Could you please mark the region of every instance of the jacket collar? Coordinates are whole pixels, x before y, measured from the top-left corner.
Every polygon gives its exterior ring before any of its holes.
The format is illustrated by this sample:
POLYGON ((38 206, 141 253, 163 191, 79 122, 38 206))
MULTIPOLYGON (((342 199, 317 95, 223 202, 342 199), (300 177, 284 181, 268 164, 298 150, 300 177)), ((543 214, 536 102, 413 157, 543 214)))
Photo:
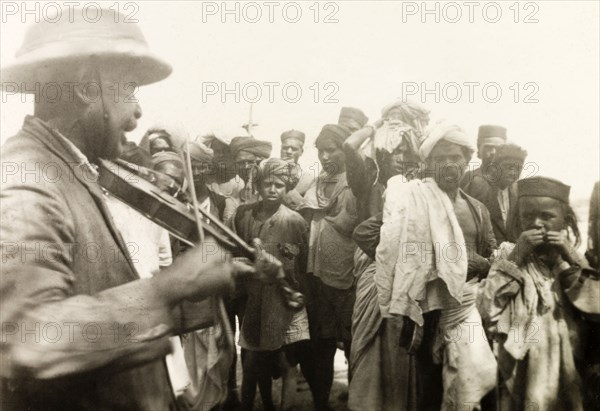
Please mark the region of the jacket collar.
POLYGON ((115 241, 121 250, 133 272, 137 274, 124 241, 114 222, 111 214, 106 204, 104 197, 104 190, 97 182, 99 174, 95 166, 90 163, 85 155, 70 141, 57 130, 52 129, 49 125, 39 118, 30 115, 25 118, 23 127, 23 131, 33 137, 68 165, 74 176, 89 192, 101 213, 115 241))

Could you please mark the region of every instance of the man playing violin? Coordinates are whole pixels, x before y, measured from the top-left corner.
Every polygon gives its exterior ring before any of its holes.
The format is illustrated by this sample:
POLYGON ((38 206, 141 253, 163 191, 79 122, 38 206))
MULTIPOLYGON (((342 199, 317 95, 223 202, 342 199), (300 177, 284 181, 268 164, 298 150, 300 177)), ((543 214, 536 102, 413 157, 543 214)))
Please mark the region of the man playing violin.
POLYGON ((3 87, 14 86, 26 93, 36 89, 34 85, 53 83, 61 89, 60 97, 52 100, 37 95, 33 116, 26 117, 22 130, 2 147, 1 161, 4 169, 13 171, 4 174, 0 194, 2 205, 0 236, 3 260, 0 275, 0 310, 2 329, 0 384, 0 408, 14 410, 60 409, 65 410, 163 410, 176 409, 163 358, 170 350, 169 336, 207 325, 205 312, 184 309, 182 304, 230 292, 237 277, 270 271, 272 267, 262 257, 254 267, 231 263, 226 252, 216 244, 203 244, 184 253, 171 266, 151 277, 138 273, 109 211, 93 165, 99 158, 112 159, 120 156, 125 134, 135 128, 142 113, 139 105, 120 96, 116 99, 113 87, 141 86, 162 80, 170 74, 172 67, 151 53, 139 28, 111 9, 103 9, 99 21, 92 23, 84 21, 81 13, 74 13, 74 18, 40 22, 30 28, 14 63, 2 69, 3 87))

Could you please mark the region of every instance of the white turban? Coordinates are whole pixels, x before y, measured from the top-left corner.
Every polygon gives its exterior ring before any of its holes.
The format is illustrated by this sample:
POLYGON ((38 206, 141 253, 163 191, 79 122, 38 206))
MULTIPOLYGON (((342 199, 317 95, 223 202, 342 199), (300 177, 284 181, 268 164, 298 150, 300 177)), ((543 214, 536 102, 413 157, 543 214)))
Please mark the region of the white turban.
POLYGON ((421 157, 424 161, 428 158, 436 144, 442 140, 450 142, 466 148, 473 153, 475 149, 466 132, 458 125, 442 123, 439 123, 432 126, 428 131, 425 138, 420 147, 420 153, 421 157))

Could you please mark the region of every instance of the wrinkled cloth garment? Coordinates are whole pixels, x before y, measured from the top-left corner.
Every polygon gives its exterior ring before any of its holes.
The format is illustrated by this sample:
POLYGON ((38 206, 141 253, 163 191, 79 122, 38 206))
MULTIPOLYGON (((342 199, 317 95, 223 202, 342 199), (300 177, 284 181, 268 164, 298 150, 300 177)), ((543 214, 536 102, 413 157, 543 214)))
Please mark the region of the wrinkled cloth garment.
MULTIPOLYGON (((255 203, 240 206, 233 219, 235 230, 244 241, 250 241, 254 238, 259 238, 262 242, 264 250, 282 262, 286 277, 290 285, 298 289, 301 281, 300 277, 305 275, 305 268, 307 241, 307 226, 305 220, 297 213, 282 205, 271 217, 264 221, 260 221, 257 216, 261 203, 255 203)), ((298 329, 303 326, 302 317, 287 306, 281 291, 275 284, 267 284, 257 281, 250 281, 247 286, 247 301, 243 320, 241 326, 240 346, 246 349, 256 351, 273 351, 281 348, 294 332, 301 338, 308 337, 305 329, 298 329)))
POLYGON ((443 363, 443 381, 444 389, 442 410, 451 410, 460 409, 463 404, 477 404, 496 385, 497 364, 494 355, 485 335, 480 314, 476 308, 476 297, 479 284, 475 278, 465 284, 461 303, 451 308, 447 308, 441 311, 438 327, 439 331, 434 344, 434 358, 437 363, 443 363))
POLYGON ((437 309, 446 308, 461 300, 467 272, 467 251, 464 236, 458 222, 450 199, 437 185, 433 179, 415 180, 406 183, 401 176, 395 176, 389 180, 384 204, 383 223, 381 230, 381 240, 376 252, 377 270, 375 277, 379 293, 379 303, 383 317, 399 315, 410 317, 413 321, 422 326, 424 322, 423 313, 437 309))
POLYGON ((313 214, 310 227, 310 232, 308 266, 308 272, 311 272, 325 284, 338 289, 349 289, 354 284, 353 267, 354 254, 356 246, 352 239, 352 233, 358 222, 356 199, 347 183, 346 173, 341 173, 335 176, 337 182, 329 199, 324 197, 322 180, 329 177, 322 174, 319 177, 306 193, 304 207, 312 210, 313 214))
POLYGON ((362 250, 357 250, 355 261, 355 274, 357 278, 356 295, 352 321, 352 341, 349 365, 352 378, 349 385, 349 393, 348 406, 349 410, 364 411, 417 410, 417 403, 415 357, 410 355, 399 344, 403 321, 401 318, 382 318, 379 308, 376 285, 374 279, 376 267, 375 261, 367 256, 362 250))
MULTIPOLYGON (((172 264, 172 255, 168 232, 145 217, 140 213, 114 197, 106 195, 106 202, 116 224, 129 250, 133 262, 141 278, 149 278, 161 268, 172 264)), ((175 395, 179 395, 187 389, 191 382, 189 373, 185 361, 184 354, 181 344, 180 337, 176 336, 170 338, 173 353, 167 355, 165 359, 172 388, 175 395)))
POLYGON ((372 141, 372 150, 366 150, 365 154, 374 159, 375 150, 381 150, 386 151, 391 154, 402 142, 406 138, 412 150, 416 153, 418 152, 421 141, 421 137, 413 127, 401 121, 386 121, 381 127, 377 129, 374 137, 372 141))
POLYGON ((510 243, 502 243, 498 257, 493 264, 490 273, 483 283, 478 298, 478 308, 487 326, 500 340, 497 357, 501 381, 507 392, 500 399, 501 409, 526 409, 533 404, 541 410, 582 410, 582 405, 580 377, 575 367, 574 357, 579 350, 579 331, 572 307, 561 287, 556 269, 552 271, 533 254, 521 267, 506 259, 515 245, 510 243))
POLYGON ((211 409, 224 401, 227 397, 229 372, 235 353, 235 347, 233 343, 233 336, 227 317, 222 299, 212 299, 212 303, 220 319, 213 326, 182 335, 181 340, 186 363, 189 370, 190 383, 182 393, 179 399, 179 403, 186 410, 202 411, 207 409, 211 409))

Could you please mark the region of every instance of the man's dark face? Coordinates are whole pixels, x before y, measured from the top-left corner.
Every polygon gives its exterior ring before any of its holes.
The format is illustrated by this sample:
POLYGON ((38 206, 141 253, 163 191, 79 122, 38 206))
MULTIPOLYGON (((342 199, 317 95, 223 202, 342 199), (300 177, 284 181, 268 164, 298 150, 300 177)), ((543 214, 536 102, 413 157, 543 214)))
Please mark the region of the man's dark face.
POLYGON ((279 178, 274 176, 268 176, 261 180, 258 187, 258 191, 261 197, 263 202, 269 203, 274 205, 277 204, 281 204, 286 193, 287 189, 285 182, 279 178))
POLYGON ((382 170, 384 179, 386 180, 396 175, 402 175, 410 179, 412 179, 419 167, 420 158, 411 148, 407 140, 404 138, 399 146, 394 151, 392 154, 386 153, 378 157, 382 159, 382 170))
POLYGON ((447 192, 457 190, 461 179, 467 167, 467 160, 464 155, 462 147, 456 144, 442 140, 435 145, 427 160, 428 171, 428 175, 433 175, 436 182, 441 190, 447 192))
POLYGON ((155 170, 164 174, 172 178, 180 187, 183 185, 184 177, 184 171, 181 166, 177 163, 173 161, 163 161, 154 167, 155 170))
POLYGON ((551 231, 561 231, 566 227, 563 206, 560 201, 549 197, 528 196, 526 197, 521 197, 518 202, 519 214, 519 220, 522 230, 541 229, 546 232, 551 231))
POLYGON ((332 140, 325 140, 317 146, 318 152, 318 157, 322 167, 325 172, 330 175, 333 175, 341 173, 345 171, 345 155, 341 147, 337 146, 332 140))
POLYGON ((496 143, 487 142, 479 146, 478 151, 478 155, 482 162, 482 166, 485 167, 491 163, 496 153, 497 148, 502 144, 500 143, 496 144, 496 143))
MULTIPOLYGON (((558 200, 548 197, 529 196, 518 199, 518 215, 520 226, 523 231, 536 229, 541 230, 544 234, 550 231, 558 232, 566 228, 564 209, 564 205, 558 200)), ((538 256, 553 259, 558 251, 555 246, 544 243, 536 247, 535 252, 538 256)))
POLYGON ((503 190, 508 187, 512 184, 517 181, 522 171, 524 166, 523 161, 519 159, 507 158, 502 158, 494 160, 492 164, 496 166, 494 172, 499 174, 491 181, 496 181, 497 187, 503 190))
POLYGON ((290 138, 283 141, 281 148, 281 159, 291 162, 298 163, 299 158, 303 152, 303 143, 299 140, 290 138))
POLYGON ((262 159, 262 158, 255 155, 246 151, 241 151, 237 153, 235 162, 238 175, 246 182, 248 182, 252 174, 257 172, 256 168, 262 159))
POLYGON ((192 173, 195 187, 198 189, 203 185, 209 184, 216 181, 216 169, 215 164, 211 161, 201 161, 192 160, 192 173))

